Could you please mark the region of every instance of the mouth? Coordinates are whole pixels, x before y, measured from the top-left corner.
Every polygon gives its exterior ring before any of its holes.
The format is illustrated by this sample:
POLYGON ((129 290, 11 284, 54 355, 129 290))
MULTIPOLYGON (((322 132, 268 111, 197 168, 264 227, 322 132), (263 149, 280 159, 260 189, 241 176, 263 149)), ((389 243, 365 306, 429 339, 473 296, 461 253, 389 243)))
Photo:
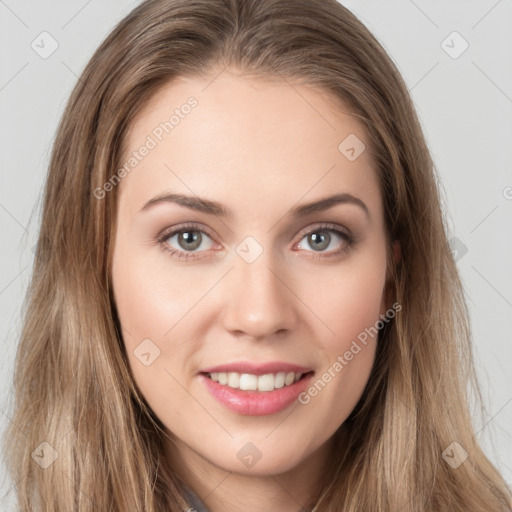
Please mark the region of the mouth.
POLYGON ((284 410, 293 404, 301 392, 305 391, 315 371, 305 367, 281 363, 258 365, 243 363, 207 368, 198 375, 212 397, 228 409, 247 416, 258 416, 274 414, 284 410))

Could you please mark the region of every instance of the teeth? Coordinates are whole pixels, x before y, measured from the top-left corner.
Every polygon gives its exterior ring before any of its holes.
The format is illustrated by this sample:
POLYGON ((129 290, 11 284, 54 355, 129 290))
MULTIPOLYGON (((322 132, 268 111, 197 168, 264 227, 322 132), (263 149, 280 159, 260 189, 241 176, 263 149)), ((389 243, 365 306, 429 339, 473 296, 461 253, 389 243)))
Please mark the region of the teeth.
POLYGON ((257 387, 259 391, 270 391, 274 390, 275 386, 275 376, 272 374, 268 374, 264 375, 258 376, 257 387))
POLYGON ((277 389, 284 387, 285 383, 286 375, 284 372, 280 372, 276 374, 274 380, 274 387, 277 389))
MULTIPOLYGON (((258 388, 258 378, 256 375, 246 374, 241 374, 239 378, 239 388, 242 390, 257 390, 258 388)), ((239 374, 234 374, 237 375, 239 374)), ((229 381, 228 384, 229 386, 229 381)))
POLYGON ((264 392, 282 388, 290 385, 297 381, 302 377, 303 373, 288 372, 290 373, 280 372, 273 374, 267 374, 258 376, 251 374, 242 374, 235 372, 221 372, 219 373, 210 373, 209 377, 214 381, 235 389, 260 391, 264 392))
POLYGON ((240 384, 240 375, 237 373, 228 373, 227 376, 228 381, 227 384, 229 387, 236 388, 234 389, 239 388, 240 384))

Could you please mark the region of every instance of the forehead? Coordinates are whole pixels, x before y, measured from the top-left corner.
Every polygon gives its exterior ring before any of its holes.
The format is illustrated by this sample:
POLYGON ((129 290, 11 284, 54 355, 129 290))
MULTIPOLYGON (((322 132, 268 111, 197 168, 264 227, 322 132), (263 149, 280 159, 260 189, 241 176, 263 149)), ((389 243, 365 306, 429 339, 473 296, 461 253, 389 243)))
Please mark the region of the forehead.
POLYGON ((145 105, 131 126, 126 138, 122 165, 131 158, 134 165, 128 176, 121 182, 122 197, 135 208, 140 208, 143 201, 163 192, 174 191, 215 199, 256 214, 275 203, 292 205, 302 199, 306 201, 337 192, 349 192, 363 197, 380 210, 380 194, 377 174, 372 161, 370 143, 362 123, 338 100, 326 91, 290 82, 243 76, 225 71, 207 78, 179 78, 167 84, 145 105), (135 163, 133 155, 145 146, 150 147, 135 163))

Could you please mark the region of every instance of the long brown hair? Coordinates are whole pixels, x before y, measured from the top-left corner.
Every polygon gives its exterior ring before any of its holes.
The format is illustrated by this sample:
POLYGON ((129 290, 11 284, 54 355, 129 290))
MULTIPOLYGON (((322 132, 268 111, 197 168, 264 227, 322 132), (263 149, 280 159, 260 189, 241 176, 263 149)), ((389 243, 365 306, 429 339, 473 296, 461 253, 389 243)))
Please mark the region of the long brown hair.
POLYGON ((155 512, 187 510, 183 484, 163 456, 163 426, 141 398, 129 370, 111 288, 110 268, 116 220, 117 186, 101 199, 96 192, 119 170, 126 133, 138 113, 161 87, 177 77, 206 76, 213 66, 233 66, 244 73, 316 86, 342 101, 366 127, 380 181, 389 241, 399 240, 402 258, 394 274, 394 298, 404 309, 380 334, 375 364, 363 397, 344 425, 349 436, 328 468, 317 511, 357 512, 510 510, 510 489, 480 449, 471 422, 466 385, 469 380, 478 392, 472 362, 470 328, 461 284, 447 239, 437 175, 406 86, 391 59, 359 20, 335 0, 147 0, 137 7, 115 28, 92 57, 76 85, 58 129, 45 188, 41 226, 32 278, 27 294, 23 329, 16 361, 13 418, 4 443, 12 476, 17 485, 20 511, 155 512), (441 455, 450 447, 467 451, 468 459, 455 469, 441 455))

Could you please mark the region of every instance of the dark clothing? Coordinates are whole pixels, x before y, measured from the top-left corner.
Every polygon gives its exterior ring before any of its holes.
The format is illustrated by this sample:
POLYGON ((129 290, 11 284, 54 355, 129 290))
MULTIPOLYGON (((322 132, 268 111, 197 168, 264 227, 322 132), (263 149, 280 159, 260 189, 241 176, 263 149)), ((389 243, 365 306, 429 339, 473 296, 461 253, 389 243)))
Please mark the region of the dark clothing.
POLYGON ((187 491, 186 498, 188 501, 189 505, 191 509, 190 512, 209 512, 205 505, 199 498, 192 490, 188 489, 187 491))

